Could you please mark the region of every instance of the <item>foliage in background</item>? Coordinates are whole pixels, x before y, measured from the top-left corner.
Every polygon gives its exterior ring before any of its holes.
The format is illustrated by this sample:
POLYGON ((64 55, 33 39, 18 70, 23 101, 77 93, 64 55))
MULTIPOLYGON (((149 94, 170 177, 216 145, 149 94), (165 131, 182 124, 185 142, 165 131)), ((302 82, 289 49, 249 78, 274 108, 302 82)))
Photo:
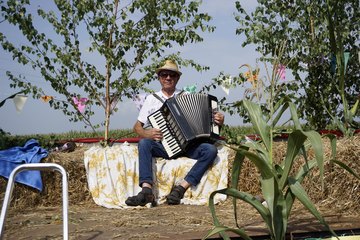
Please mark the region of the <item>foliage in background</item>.
MULTIPOLYGON (((99 139, 103 132, 94 132, 76 131, 72 131, 59 134, 44 134, 22 135, 12 135, 9 133, 7 133, 0 129, 0 150, 8 149, 12 147, 19 146, 23 146, 29 139, 33 139, 37 140, 42 147, 49 150, 58 145, 62 143, 76 139, 87 138, 95 138, 99 139)), ((112 141, 126 137, 136 137, 136 134, 133 133, 132 129, 123 129, 121 130, 110 130, 109 134, 112 141)))
MULTIPOLYGON (((279 42, 285 40, 287 47, 283 57, 288 60, 293 59, 286 67, 291 70, 296 81, 292 85, 288 85, 290 91, 299 97, 296 103, 301 118, 305 120, 313 129, 324 129, 327 125, 332 123, 332 119, 327 110, 338 119, 343 119, 347 117, 343 109, 347 107, 346 103, 350 106, 354 105, 360 93, 360 64, 358 58, 360 33, 358 21, 360 17, 359 0, 347 0, 341 1, 335 0, 307 1, 258 0, 258 5, 253 13, 248 14, 242 7, 240 2, 235 3, 238 13, 236 20, 240 25, 236 34, 245 34, 246 40, 241 46, 252 44, 257 46, 256 50, 264 56, 274 53, 279 42), (339 93, 338 88, 341 80, 333 76, 334 69, 340 58, 334 59, 338 51, 332 47, 334 40, 337 44, 337 48, 349 53, 350 56, 343 84, 343 97, 339 93), (321 97, 325 99, 324 103, 320 101, 321 97)), ((359 109, 353 115, 359 117, 359 109)))
MULTIPOLYGON (((260 68, 258 65, 254 68, 248 64, 244 64, 239 67, 239 75, 233 76, 222 72, 215 78, 213 78, 211 83, 203 87, 199 92, 208 92, 213 88, 218 88, 220 87, 227 88, 230 92, 232 88, 240 88, 244 90, 244 94, 243 98, 252 101, 259 103, 263 112, 267 114, 267 118, 273 112, 269 107, 277 102, 280 106, 284 101, 284 97, 296 101, 297 99, 296 95, 291 90, 294 81, 286 79, 285 71, 291 60, 285 60, 289 62, 278 63, 271 58, 262 57, 258 64, 264 64, 265 73, 261 72, 260 68), (268 66, 277 68, 276 71, 270 71, 268 66), (279 81, 274 84, 273 79, 278 79, 279 81)), ((238 114, 245 123, 249 123, 250 119, 245 109, 239 101, 229 102, 226 97, 219 100, 221 110, 230 114, 231 115, 238 114)), ((289 127, 287 125, 287 121, 283 121, 281 125, 275 126, 278 132, 285 132, 289 127)), ((281 42, 276 49, 279 55, 283 54, 286 48, 286 42, 281 42)))
MULTIPOLYGON (((245 110, 255 132, 259 137, 259 141, 255 141, 245 136, 236 144, 227 146, 235 150, 236 154, 232 169, 230 187, 213 192, 208 200, 215 227, 204 237, 207 238, 219 232, 224 239, 230 239, 225 232, 230 231, 238 234, 245 239, 251 239, 237 223, 236 199, 240 199, 253 206, 261 216, 269 231, 270 238, 274 240, 284 240, 291 211, 295 200, 300 201, 308 211, 334 235, 336 236, 335 232, 331 229, 312 202, 301 183, 311 170, 318 166, 320 172, 319 176, 323 187, 324 171, 325 160, 321 135, 314 130, 304 131, 298 118, 296 106, 287 95, 280 95, 279 86, 282 76, 282 69, 290 62, 282 57, 285 49, 283 45, 273 54, 272 63, 272 70, 267 79, 268 83, 267 91, 263 91, 262 87, 265 83, 254 86, 251 99, 245 99, 238 102, 245 110), (246 157, 253 163, 260 175, 260 181, 262 194, 265 201, 263 202, 251 194, 237 189, 243 163, 246 157), (286 111, 289 111, 294 126, 288 137, 286 154, 280 163, 274 162, 273 145, 277 124, 286 111), (217 194, 223 194, 233 197, 234 215, 237 228, 231 228, 222 225, 217 217, 213 198, 217 194), (294 169, 295 161, 300 161, 300 155, 306 160, 299 169, 294 169), (307 153, 309 149, 314 150, 314 158, 310 159, 307 153)), ((334 159, 336 150, 336 136, 329 136, 333 155, 330 161, 339 165, 360 179, 360 177, 344 164, 334 159)), ((250 76, 253 81, 260 78, 254 77, 250 71, 250 76)))
MULTIPOLYGON (((346 74, 347 70, 347 67, 350 55, 350 52, 345 52, 343 36, 338 32, 339 28, 334 24, 338 22, 331 17, 334 15, 334 7, 327 3, 327 10, 328 14, 327 19, 328 24, 327 24, 330 35, 330 44, 332 51, 334 54, 334 64, 336 64, 332 70, 333 82, 337 82, 339 84, 336 88, 340 96, 340 101, 342 105, 342 119, 338 119, 336 115, 332 113, 331 109, 327 109, 325 104, 327 101, 326 96, 321 95, 321 102, 332 119, 336 127, 342 132, 344 136, 348 137, 353 136, 355 129, 359 127, 360 124, 355 121, 355 116, 358 108, 360 97, 360 93, 353 106, 349 105, 348 101, 346 97, 345 84, 349 76, 346 74)), ((359 56, 359 62, 360 60, 360 54, 359 56)), ((359 84, 359 78, 358 81, 359 84)))
MULTIPOLYGON (((104 110, 105 140, 108 136, 111 113, 117 109, 112 109, 112 104, 132 96, 142 90, 146 91, 146 84, 155 79, 153 71, 163 59, 166 51, 177 45, 200 42, 203 40, 197 31, 213 31, 214 27, 206 24, 211 18, 208 14, 199 12, 201 1, 169 0, 136 0, 132 1, 76 0, 56 0, 49 2, 38 3, 28 0, 0 0, 1 8, 1 23, 0 41, 2 48, 10 53, 15 61, 22 65, 29 66, 33 71, 41 74, 43 83, 39 86, 27 80, 26 76, 15 75, 11 72, 7 72, 12 88, 24 90, 25 94, 32 94, 33 98, 38 98, 51 95, 39 87, 47 82, 57 94, 56 98, 50 98, 49 105, 54 108, 62 110, 65 115, 69 116, 69 121, 82 121, 94 131, 101 125, 92 123, 93 109, 99 107, 104 110), (73 98, 82 98, 86 103, 86 108, 81 112, 73 98), (22 35, 22 39, 9 38, 7 34, 18 31, 22 35), (49 11, 46 6, 52 6, 49 11)), ((175 58, 179 64, 193 67, 198 71, 208 69, 190 60, 185 60, 180 57, 178 52, 168 58, 175 58)))

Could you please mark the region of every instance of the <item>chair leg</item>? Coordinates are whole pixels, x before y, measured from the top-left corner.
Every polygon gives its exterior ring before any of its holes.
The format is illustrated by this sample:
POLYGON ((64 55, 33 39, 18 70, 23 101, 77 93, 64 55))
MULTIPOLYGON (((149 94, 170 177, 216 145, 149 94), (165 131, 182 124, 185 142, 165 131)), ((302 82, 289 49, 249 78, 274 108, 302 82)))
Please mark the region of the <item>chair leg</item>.
POLYGON ((57 164, 53 163, 31 163, 29 164, 23 164, 15 168, 11 173, 9 177, 2 208, 0 218, 0 239, 2 239, 4 234, 4 229, 6 216, 8 207, 9 207, 15 179, 16 175, 21 172, 25 170, 41 170, 39 171, 48 170, 56 170, 62 174, 62 186, 63 208, 63 239, 68 240, 68 188, 67 175, 65 169, 61 166, 57 164))

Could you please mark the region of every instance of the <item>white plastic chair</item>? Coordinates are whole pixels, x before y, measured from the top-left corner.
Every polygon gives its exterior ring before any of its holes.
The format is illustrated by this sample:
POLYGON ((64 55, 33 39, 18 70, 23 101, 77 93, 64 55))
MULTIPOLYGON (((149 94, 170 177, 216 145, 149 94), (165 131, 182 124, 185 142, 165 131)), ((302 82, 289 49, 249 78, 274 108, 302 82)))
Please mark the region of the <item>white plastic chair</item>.
POLYGON ((4 228, 7 211, 10 204, 11 197, 13 189, 15 178, 17 174, 25 170, 38 170, 42 171, 47 170, 56 170, 62 174, 62 186, 63 208, 63 239, 68 239, 68 188, 67 175, 65 169, 61 166, 57 164, 53 163, 30 163, 28 164, 23 164, 15 168, 11 173, 9 177, 2 208, 0 219, 0 239, 2 239, 4 234, 4 228))

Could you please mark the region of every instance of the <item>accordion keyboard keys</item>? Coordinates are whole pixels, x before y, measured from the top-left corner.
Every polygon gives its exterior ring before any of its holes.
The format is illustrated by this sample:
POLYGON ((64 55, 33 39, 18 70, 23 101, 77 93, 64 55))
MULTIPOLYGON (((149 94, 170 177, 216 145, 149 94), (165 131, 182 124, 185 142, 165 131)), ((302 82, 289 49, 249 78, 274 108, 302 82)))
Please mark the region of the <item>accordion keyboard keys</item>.
POLYGON ((181 152, 182 150, 176 140, 170 133, 170 129, 167 127, 167 123, 164 117, 161 113, 162 112, 158 111, 151 115, 150 115, 148 119, 153 127, 159 129, 163 134, 163 136, 162 143, 165 149, 169 156, 170 157, 171 157, 181 152))

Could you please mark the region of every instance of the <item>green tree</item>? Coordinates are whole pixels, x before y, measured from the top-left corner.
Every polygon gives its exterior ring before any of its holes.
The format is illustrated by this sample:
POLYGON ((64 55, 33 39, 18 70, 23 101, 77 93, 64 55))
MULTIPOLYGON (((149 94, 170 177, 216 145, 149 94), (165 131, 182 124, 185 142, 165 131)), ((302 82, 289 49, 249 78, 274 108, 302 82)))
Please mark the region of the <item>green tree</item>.
MULTIPOLYGON (((172 47, 202 41, 199 31, 213 31, 214 27, 207 24, 211 18, 208 14, 198 12, 201 1, 169 0, 136 0, 128 1, 80 0, 54 0, 51 9, 47 10, 49 3, 35 3, 29 0, 0 0, 1 6, 1 18, 0 23, 13 31, 20 31, 27 43, 19 42, 15 39, 11 39, 1 30, 0 35, 0 41, 3 49, 11 54, 14 60, 20 64, 30 66, 36 71, 40 72, 44 81, 48 82, 59 95, 65 97, 66 101, 58 101, 54 99, 49 102, 53 108, 62 110, 64 114, 68 115, 70 121, 83 121, 94 130, 99 126, 91 123, 91 117, 94 113, 91 107, 87 107, 83 113, 77 110, 72 98, 86 95, 88 99, 87 106, 101 106, 105 111, 105 141, 109 138, 108 134, 111 114, 111 103, 117 98, 121 101, 146 88, 147 84, 154 80, 153 70, 163 59, 166 54, 177 60, 180 65, 190 66, 198 70, 208 69, 190 60, 182 59, 179 53, 169 53, 172 47), (94 59, 99 60, 104 63, 98 67, 94 59)), ((11 87, 24 90, 26 94, 32 93, 33 98, 41 98, 43 90, 20 75, 16 76, 12 72, 7 72, 11 87)))
POLYGON ((296 82, 288 90, 297 93, 298 98, 297 103, 301 119, 305 119, 312 128, 322 129, 332 122, 332 115, 342 120, 346 114, 345 108, 354 105, 359 95, 360 89, 359 81, 360 75, 360 68, 358 59, 359 43, 359 24, 360 14, 358 0, 346 0, 342 1, 332 0, 313 1, 289 0, 285 1, 281 0, 258 0, 258 6, 253 13, 248 13, 243 9, 240 2, 235 3, 238 13, 236 19, 240 25, 236 31, 238 35, 243 34, 247 37, 242 45, 257 44, 256 50, 264 56, 274 54, 278 42, 287 41, 284 56, 286 60, 292 59, 287 68, 291 70, 296 82), (341 52, 350 54, 345 75, 345 80, 341 80, 341 71, 336 69, 340 65, 335 58, 341 52), (344 99, 339 93, 344 83, 344 99))

